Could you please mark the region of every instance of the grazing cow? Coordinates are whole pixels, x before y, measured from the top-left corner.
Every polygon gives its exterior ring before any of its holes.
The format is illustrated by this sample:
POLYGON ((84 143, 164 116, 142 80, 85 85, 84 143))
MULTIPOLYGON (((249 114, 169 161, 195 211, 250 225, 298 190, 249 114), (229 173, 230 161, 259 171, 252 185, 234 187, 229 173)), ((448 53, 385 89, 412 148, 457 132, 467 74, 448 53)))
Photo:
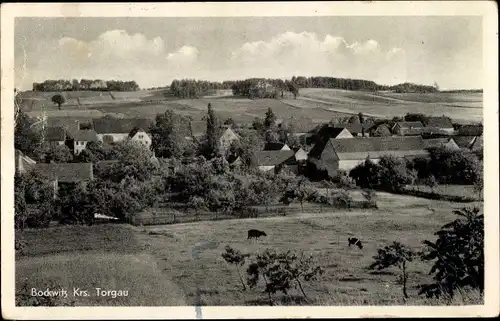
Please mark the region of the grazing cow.
POLYGON ((260 231, 255 229, 250 229, 252 230, 248 230, 248 237, 247 239, 255 238, 257 239, 261 236, 267 236, 265 232, 264 231, 260 231))
POLYGON ((360 249, 364 248, 363 247, 361 242, 362 241, 357 238, 348 238, 349 248, 351 245, 355 245, 360 249))

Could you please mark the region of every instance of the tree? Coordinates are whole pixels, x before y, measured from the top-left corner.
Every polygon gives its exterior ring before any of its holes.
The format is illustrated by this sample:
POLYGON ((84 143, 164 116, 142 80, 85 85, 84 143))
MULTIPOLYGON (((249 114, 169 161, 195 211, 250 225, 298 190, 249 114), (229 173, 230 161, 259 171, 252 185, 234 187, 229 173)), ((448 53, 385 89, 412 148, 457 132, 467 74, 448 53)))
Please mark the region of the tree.
POLYGON ((78 185, 67 190, 60 189, 58 202, 61 212, 59 219, 59 223, 64 224, 86 224, 91 225, 94 220, 94 213, 98 212, 95 204, 95 199, 91 198, 89 194, 82 185, 78 185))
POLYGON ((269 107, 265 115, 264 124, 264 126, 267 130, 268 129, 274 126, 277 118, 276 116, 270 107, 269 107))
POLYGON ((401 270, 401 274, 403 286, 403 293, 405 300, 408 299, 407 286, 406 286, 408 277, 407 264, 412 261, 415 254, 411 249, 404 245, 398 242, 393 242, 393 244, 389 246, 386 246, 382 249, 378 249, 377 254, 374 258, 375 262, 370 265, 368 269, 373 269, 377 268, 379 270, 385 269, 392 266, 396 266, 401 270))
POLYGON ((30 157, 34 157, 34 151, 39 147, 42 142, 42 137, 39 132, 35 129, 35 125, 34 121, 30 118, 20 109, 17 114, 15 119, 14 138, 14 147, 30 157))
POLYGON ((421 256, 423 261, 434 261, 433 265, 429 273, 435 281, 435 283, 423 285, 419 294, 424 294, 428 297, 438 297, 445 293, 452 297, 457 289, 468 287, 479 289, 481 293, 484 291, 484 215, 480 212, 479 208, 463 208, 452 212, 460 218, 442 226, 441 230, 438 231, 434 234, 439 238, 434 242, 424 241, 426 247, 421 256))
POLYGON ((48 143, 43 143, 41 148, 37 149, 38 159, 45 162, 63 163, 67 163, 73 160, 73 154, 69 148, 65 145, 56 145, 48 143))
POLYGON ((225 248, 225 252, 221 254, 223 258, 227 263, 235 265, 236 267, 237 272, 244 291, 247 289, 245 283, 239 269, 240 265, 241 266, 245 263, 245 259, 251 255, 247 254, 243 254, 241 251, 231 248, 228 244, 225 248))
POLYGON ((233 127, 235 126, 235 123, 233 119, 231 118, 227 118, 224 122, 223 124, 225 125, 229 125, 233 127))
POLYGON ((463 184, 473 184, 479 175, 483 175, 481 170, 482 164, 474 153, 469 152, 462 150, 452 150, 445 147, 437 147, 435 148, 430 148, 429 153, 430 157, 429 166, 433 175, 442 183, 463 184))
POLYGON ((219 149, 220 127, 219 122, 214 112, 210 103, 208 104, 207 121, 206 137, 207 143, 206 141, 207 148, 206 155, 210 158, 217 156, 219 153, 219 149))
POLYGON ((118 183, 127 177, 131 177, 140 181, 146 181, 151 177, 151 173, 154 168, 154 166, 151 160, 152 153, 147 147, 130 141, 125 141, 113 145, 109 152, 109 158, 118 160, 118 164, 109 167, 108 173, 104 173, 103 178, 118 183))
POLYGON ((61 110, 61 105, 65 103, 66 101, 65 97, 64 96, 60 94, 55 94, 57 95, 52 96, 51 101, 56 104, 58 105, 58 109, 61 110))
POLYGON ((189 136, 186 132, 189 120, 182 116, 175 114, 171 109, 162 114, 158 114, 155 119, 155 123, 150 130, 152 137, 152 148, 155 152, 156 156, 165 158, 176 157, 180 157, 189 150, 190 146, 185 137, 189 136))
POLYGON ((291 288, 299 289, 304 299, 307 301, 309 300, 303 288, 302 282, 307 282, 316 280, 325 272, 322 268, 314 262, 313 257, 304 255, 305 253, 295 254, 290 251, 284 252, 278 252, 267 248, 263 253, 257 255, 255 259, 249 266, 247 270, 247 283, 251 289, 257 286, 260 276, 262 276, 266 285, 264 290, 268 295, 271 306, 273 303, 272 295, 279 291, 288 296, 291 288))

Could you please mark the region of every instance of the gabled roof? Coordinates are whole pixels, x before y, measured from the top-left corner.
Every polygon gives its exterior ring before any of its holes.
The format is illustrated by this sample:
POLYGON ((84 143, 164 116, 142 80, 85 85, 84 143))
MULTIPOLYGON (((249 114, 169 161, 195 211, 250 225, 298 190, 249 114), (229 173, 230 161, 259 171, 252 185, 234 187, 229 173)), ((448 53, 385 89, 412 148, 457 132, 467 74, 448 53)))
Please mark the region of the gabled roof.
POLYGON ((62 127, 49 127, 45 129, 45 140, 48 141, 64 141, 66 138, 66 130, 62 127))
POLYGON ((143 132, 145 133, 147 132, 143 129, 138 127, 136 127, 132 129, 129 134, 129 137, 132 138, 139 132, 143 132))
POLYGON ((93 178, 93 170, 92 163, 48 163, 50 164, 43 163, 38 163, 33 166, 33 170, 34 170, 41 175, 49 179, 56 179, 61 182, 78 182, 92 180, 93 178))
POLYGON ((426 127, 432 127, 444 129, 453 129, 453 125, 452 123, 448 118, 444 117, 430 117, 426 125, 426 127))
POLYGON ((318 144, 309 152, 309 156, 319 158, 325 148, 329 144, 341 159, 351 159, 366 158, 365 154, 369 152, 375 152, 383 154, 385 152, 405 152, 416 151, 420 153, 425 153, 425 147, 424 140, 419 136, 414 137, 379 137, 361 138, 361 137, 346 139, 328 139, 330 140, 318 144))
POLYGON ((259 151, 255 153, 256 164, 259 166, 275 166, 279 165, 288 161, 294 160, 295 151, 291 150, 285 151, 259 151))
POLYGON ((479 136, 483 134, 483 125, 464 125, 460 127, 458 131, 458 135, 469 136, 479 136))
POLYGON ((453 138, 456 144, 461 148, 470 148, 474 142, 474 141, 477 136, 454 136, 453 138))
POLYGON ((85 141, 89 142, 90 141, 97 141, 97 133, 93 130, 78 130, 72 134, 72 139, 73 137, 74 141, 85 141))
POLYGON ((402 129, 407 129, 422 128, 424 127, 421 121, 407 121, 409 122, 404 121, 405 122, 395 122, 397 123, 393 126, 399 125, 402 129))
POLYGON ((441 147, 441 146, 446 144, 452 139, 450 138, 434 138, 430 139, 424 139, 425 148, 441 147))
POLYGON ((284 146, 287 146, 287 144, 281 143, 266 143, 263 150, 266 151, 277 151, 281 150, 284 146))
POLYGON ((327 124, 326 124, 318 131, 319 137, 320 135, 321 139, 325 139, 336 138, 342 131, 347 130, 350 132, 348 128, 344 127, 332 127, 327 124))
POLYGON ((345 128, 349 130, 352 134, 357 134, 362 132, 362 127, 361 123, 355 122, 357 123, 335 123, 331 124, 332 127, 337 128, 345 128))
POLYGON ((99 134, 116 134, 120 133, 124 134, 128 134, 136 127, 149 129, 149 128, 153 122, 149 119, 134 118, 130 119, 124 119, 112 118, 106 117, 108 118, 93 119, 94 130, 99 134))
POLYGON ((356 152, 379 151, 398 151, 421 150, 425 150, 424 140, 420 137, 372 137, 368 138, 356 138, 340 140, 332 139, 329 140, 337 153, 351 153, 356 152))

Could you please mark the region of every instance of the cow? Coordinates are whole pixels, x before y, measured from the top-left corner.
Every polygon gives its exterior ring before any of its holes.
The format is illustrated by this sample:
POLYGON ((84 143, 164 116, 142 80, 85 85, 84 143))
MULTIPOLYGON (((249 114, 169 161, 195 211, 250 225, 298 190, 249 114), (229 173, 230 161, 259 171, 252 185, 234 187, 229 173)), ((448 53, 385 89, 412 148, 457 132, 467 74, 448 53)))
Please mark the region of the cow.
POLYGON ((355 245, 360 249, 364 248, 363 247, 361 242, 362 241, 357 238, 348 238, 348 243, 350 248, 351 245, 355 245))
POLYGON ((248 230, 248 235, 247 239, 255 238, 257 239, 261 236, 267 236, 265 232, 263 231, 258 230, 254 229, 250 229, 252 230, 248 230))

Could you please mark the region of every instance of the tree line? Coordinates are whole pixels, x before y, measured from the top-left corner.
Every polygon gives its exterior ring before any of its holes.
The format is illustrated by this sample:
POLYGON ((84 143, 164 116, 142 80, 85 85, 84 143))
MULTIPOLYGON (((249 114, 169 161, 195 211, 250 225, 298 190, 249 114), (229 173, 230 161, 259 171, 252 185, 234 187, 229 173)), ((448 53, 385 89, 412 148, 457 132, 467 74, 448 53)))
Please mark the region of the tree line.
POLYGON ((73 79, 72 81, 62 79, 58 80, 46 80, 40 83, 33 82, 33 91, 47 92, 56 91, 136 91, 141 89, 135 81, 110 80, 106 81, 99 79, 80 79, 82 80, 73 79))

